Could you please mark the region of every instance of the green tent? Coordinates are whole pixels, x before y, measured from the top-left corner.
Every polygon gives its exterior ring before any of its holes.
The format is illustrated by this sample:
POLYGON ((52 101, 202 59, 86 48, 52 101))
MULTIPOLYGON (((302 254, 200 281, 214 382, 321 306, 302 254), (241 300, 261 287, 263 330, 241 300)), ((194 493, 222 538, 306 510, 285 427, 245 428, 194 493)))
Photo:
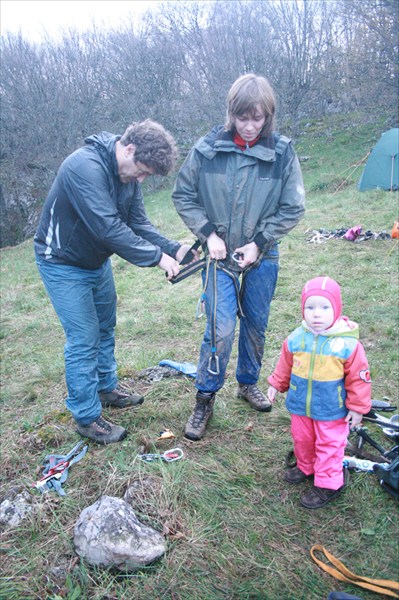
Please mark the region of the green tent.
POLYGON ((391 191, 399 189, 399 171, 398 167, 399 139, 399 128, 394 128, 383 133, 375 146, 369 156, 362 175, 359 181, 358 186, 359 191, 363 191, 377 188, 391 191))

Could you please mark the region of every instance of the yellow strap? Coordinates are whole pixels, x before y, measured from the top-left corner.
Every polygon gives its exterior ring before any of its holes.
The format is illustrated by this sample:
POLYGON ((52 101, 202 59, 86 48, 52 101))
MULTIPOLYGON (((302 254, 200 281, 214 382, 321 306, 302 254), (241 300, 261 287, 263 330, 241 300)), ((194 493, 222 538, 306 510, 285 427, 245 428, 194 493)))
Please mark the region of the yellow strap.
POLYGON ((373 579, 357 575, 353 573, 347 568, 321 545, 317 544, 311 548, 310 553, 314 561, 325 571, 334 577, 341 581, 347 582, 375 592, 396 598, 399 598, 399 595, 387 588, 399 591, 399 583, 394 581, 388 580, 373 579), (316 557, 314 553, 315 551, 319 551, 323 553, 330 563, 332 563, 337 569, 332 567, 316 557))

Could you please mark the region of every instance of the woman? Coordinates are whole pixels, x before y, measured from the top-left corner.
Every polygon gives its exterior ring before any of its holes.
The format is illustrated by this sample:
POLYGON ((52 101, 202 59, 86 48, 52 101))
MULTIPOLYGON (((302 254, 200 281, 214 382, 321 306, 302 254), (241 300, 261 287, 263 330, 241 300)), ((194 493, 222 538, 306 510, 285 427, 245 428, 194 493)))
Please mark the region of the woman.
POLYGON ((177 211, 185 223, 201 242, 208 257, 207 269, 203 271, 204 299, 207 317, 207 325, 201 348, 196 379, 196 404, 185 428, 185 436, 193 441, 203 438, 207 423, 212 414, 216 392, 222 388, 234 338, 237 314, 241 315, 236 376, 238 383, 238 396, 246 400, 256 411, 271 411, 271 404, 257 386, 263 353, 270 306, 277 280, 278 268, 278 240, 294 228, 304 214, 304 187, 299 162, 289 140, 275 132, 275 97, 269 82, 263 77, 248 73, 235 81, 227 95, 227 120, 225 125, 216 127, 194 145, 178 174, 173 194, 173 200, 177 211))

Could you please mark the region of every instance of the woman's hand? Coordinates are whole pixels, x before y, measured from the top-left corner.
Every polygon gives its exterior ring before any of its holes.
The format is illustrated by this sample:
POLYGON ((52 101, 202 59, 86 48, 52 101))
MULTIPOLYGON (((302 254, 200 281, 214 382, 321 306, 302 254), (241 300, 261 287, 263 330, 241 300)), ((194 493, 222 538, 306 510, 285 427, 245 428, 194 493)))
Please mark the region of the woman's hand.
POLYGON ((255 242, 251 242, 243 246, 235 249, 234 253, 238 253, 243 255, 243 258, 241 260, 237 261, 238 265, 242 268, 254 263, 258 258, 260 253, 260 249, 258 247, 255 242))
POLYGON ((227 251, 225 242, 213 231, 207 239, 207 245, 210 257, 216 260, 224 260, 227 255, 227 251))

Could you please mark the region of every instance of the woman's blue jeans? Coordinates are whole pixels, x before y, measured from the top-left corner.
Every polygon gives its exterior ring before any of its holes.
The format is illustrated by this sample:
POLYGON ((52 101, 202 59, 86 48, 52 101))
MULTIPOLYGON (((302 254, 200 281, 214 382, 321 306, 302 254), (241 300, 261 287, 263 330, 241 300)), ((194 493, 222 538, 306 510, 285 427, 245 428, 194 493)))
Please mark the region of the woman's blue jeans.
MULTIPOLYGON (((214 280, 211 266, 208 280, 203 297, 207 318, 207 324, 201 348, 196 378, 196 387, 199 391, 209 393, 218 391, 223 386, 227 367, 230 357, 235 334, 238 306, 236 286, 232 277, 221 270, 216 269, 216 289, 217 293, 216 310, 216 335, 212 333, 214 293, 214 280), (215 347, 218 360, 218 365, 212 357, 212 341, 216 341, 215 347)), ((264 260, 257 266, 252 268, 246 273, 241 298, 241 304, 243 315, 240 319, 236 379, 241 384, 256 384, 259 378, 265 342, 265 332, 267 327, 271 301, 275 290, 278 274, 278 262, 264 260)), ((237 286, 240 286, 238 274, 234 274, 237 286)), ((204 284, 205 282, 205 272, 202 273, 204 284)))
POLYGON ((99 269, 89 270, 73 266, 51 263, 37 256, 36 260, 39 272, 51 301, 64 330, 66 338, 64 349, 66 380, 68 395, 66 403, 74 418, 81 425, 88 425, 101 414, 101 403, 97 392, 114 390, 117 383, 115 354, 116 294, 111 264, 109 258, 99 269))

